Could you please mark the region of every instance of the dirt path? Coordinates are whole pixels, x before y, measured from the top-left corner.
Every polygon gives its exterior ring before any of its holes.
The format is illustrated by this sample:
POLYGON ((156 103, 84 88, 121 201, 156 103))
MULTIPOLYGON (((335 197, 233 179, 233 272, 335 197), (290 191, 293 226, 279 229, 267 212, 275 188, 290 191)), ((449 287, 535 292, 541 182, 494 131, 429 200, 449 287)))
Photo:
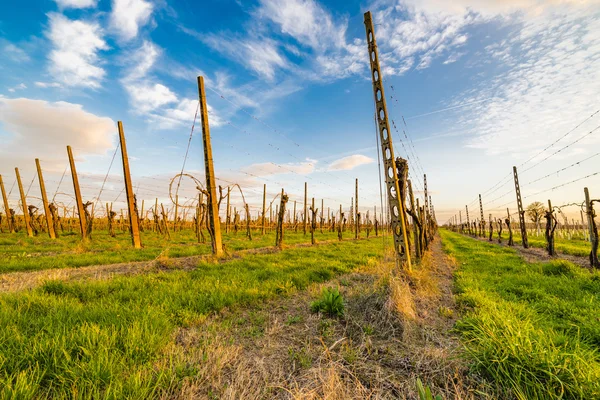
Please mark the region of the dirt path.
POLYGON ((184 354, 190 365, 202 365, 196 378, 185 383, 173 398, 187 398, 257 399, 262 398, 289 399, 356 399, 375 398, 380 399, 417 398, 415 383, 418 377, 437 394, 442 394, 444 399, 464 399, 477 398, 471 388, 484 389, 467 374, 467 369, 457 357, 460 345, 450 331, 457 317, 452 291, 454 265, 443 252, 438 238, 421 266, 401 279, 392 261, 369 266, 359 271, 258 306, 224 312, 199 326, 179 330, 176 339, 179 354, 184 354), (342 318, 330 317, 310 312, 310 303, 318 297, 324 287, 338 287, 347 307, 342 318))
MULTIPOLYGON (((138 261, 113 264, 88 266, 76 268, 59 268, 35 271, 13 272, 0 274, 0 293, 14 292, 31 289, 39 286, 49 280, 73 281, 106 280, 122 275, 127 276, 154 273, 167 270, 190 270, 195 268, 200 261, 216 260, 211 254, 186 257, 170 258, 160 256, 151 261, 138 261)), ((219 262, 226 262, 250 254, 271 254, 281 251, 275 247, 258 248, 235 251, 219 259, 219 262)), ((311 243, 301 243, 292 245, 287 245, 283 248, 293 248, 310 247, 311 243)), ((338 242, 336 240, 317 242, 317 246, 338 242)))

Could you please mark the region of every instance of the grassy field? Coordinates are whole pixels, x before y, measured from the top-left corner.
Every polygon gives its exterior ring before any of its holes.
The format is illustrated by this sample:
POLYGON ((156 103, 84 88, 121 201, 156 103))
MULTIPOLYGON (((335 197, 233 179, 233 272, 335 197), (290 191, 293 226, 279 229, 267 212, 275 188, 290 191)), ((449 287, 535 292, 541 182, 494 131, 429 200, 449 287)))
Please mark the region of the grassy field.
POLYGON ((178 328, 201 325, 207 316, 225 308, 234 308, 289 294, 306 287, 313 282, 322 282, 361 266, 375 262, 382 256, 382 245, 379 239, 337 242, 320 246, 297 249, 291 248, 275 254, 249 255, 223 263, 200 263, 194 271, 171 271, 131 277, 117 277, 111 280, 82 283, 65 283, 51 280, 33 291, 0 295, 0 387, 0 398, 72 398, 145 399, 170 394, 187 376, 194 376, 197 366, 186 363, 181 348, 177 346, 175 334, 178 328))
MULTIPOLYGON (((555 248, 557 252, 577 256, 589 256, 591 249, 591 243, 581 238, 575 238, 571 239, 555 236, 555 248)), ((546 240, 542 233, 540 236, 528 235, 528 242, 530 246, 540 248, 546 248, 546 240)), ((515 243, 521 246, 521 238, 518 234, 515 238, 515 243)))
POLYGON ((560 259, 547 263, 527 263, 512 249, 500 247, 444 230, 441 233, 445 251, 455 258, 458 267, 455 278, 458 305, 466 312, 456 328, 462 338, 468 359, 472 362, 473 368, 504 388, 506 397, 519 399, 600 398, 600 319, 600 273, 588 271, 560 259))
MULTIPOLYGON (((132 261, 144 261, 154 259, 162 253, 172 257, 192 256, 211 253, 210 238, 205 231, 206 243, 198 243, 192 229, 171 233, 171 240, 167 240, 161 235, 151 232, 142 233, 143 250, 133 250, 129 233, 119 231, 114 239, 105 231, 93 231, 92 240, 82 242, 77 232, 67 232, 57 239, 52 241, 45 233, 29 239, 24 231, 14 234, 0 234, 0 273, 7 272, 35 270, 107 264, 132 261)), ((247 239, 243 230, 237 233, 223 233, 223 242, 227 251, 273 246, 275 242, 275 231, 262 235, 254 230, 252 242, 247 239)), ((310 243, 310 234, 304 235, 300 228, 299 232, 285 231, 284 244, 310 243)), ((318 230, 315 235, 317 241, 337 240, 337 233, 324 231, 322 235, 318 230)), ((344 233, 344 238, 353 238, 354 234, 348 231, 344 233)))

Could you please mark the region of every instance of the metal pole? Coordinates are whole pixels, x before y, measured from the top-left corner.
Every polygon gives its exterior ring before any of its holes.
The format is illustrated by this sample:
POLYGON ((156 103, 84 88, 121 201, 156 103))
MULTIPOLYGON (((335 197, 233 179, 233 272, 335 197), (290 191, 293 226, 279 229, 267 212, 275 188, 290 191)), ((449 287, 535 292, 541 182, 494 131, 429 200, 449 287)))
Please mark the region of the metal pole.
POLYGON ((387 193, 390 210, 394 243, 396 254, 410 271, 411 267, 411 261, 409 252, 406 247, 407 239, 407 235, 406 222, 404 218, 404 205, 399 201, 400 191, 390 130, 380 67, 378 57, 378 50, 376 42, 374 28, 371 13, 367 11, 364 15, 364 20, 366 31, 374 95, 382 154, 384 161, 387 193))
POLYGON ((520 227, 522 239, 522 244, 525 249, 529 247, 528 243, 526 227, 525 222, 525 213, 523 209, 522 201, 518 176, 517 170, 516 166, 513 166, 513 171, 515 187, 516 193, 520 227))

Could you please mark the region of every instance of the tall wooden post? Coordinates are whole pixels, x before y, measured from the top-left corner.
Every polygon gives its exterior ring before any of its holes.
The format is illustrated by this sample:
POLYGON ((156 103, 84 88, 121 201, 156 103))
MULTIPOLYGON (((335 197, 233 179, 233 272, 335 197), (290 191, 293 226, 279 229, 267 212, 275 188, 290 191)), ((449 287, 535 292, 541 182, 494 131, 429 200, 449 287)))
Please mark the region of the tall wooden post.
POLYGON ((322 199, 321 204, 320 222, 320 226, 321 234, 323 233, 324 213, 324 199, 322 199))
POLYGON ((405 205, 399 200, 400 195, 400 191, 389 123, 381 71, 378 58, 378 50, 376 42, 374 28, 371 13, 366 11, 364 18, 372 79, 374 98, 376 109, 378 127, 382 153, 384 160, 386 183, 386 190, 390 212, 396 253, 405 264, 407 269, 411 270, 411 263, 409 251, 406 247, 407 239, 407 232, 404 209, 405 205))
POLYGON ((22 207, 24 215, 24 221, 27 231, 29 237, 33 237, 33 233, 31 225, 30 220, 27 203, 26 202, 26 197, 24 192, 20 175, 18 168, 15 168, 16 177, 20 193, 22 207))
POLYGON ((230 229, 231 216, 230 203, 230 190, 229 186, 227 191, 226 208, 226 222, 225 226, 226 230, 226 233, 229 233, 230 229))
POLYGON ((359 228, 360 228, 358 204, 359 204, 358 195, 358 178, 356 178, 355 181, 355 214, 354 212, 355 218, 355 239, 358 239, 359 235, 359 228))
POLYGON ((218 210, 213 161, 212 149, 210 137, 210 132, 208 116, 208 112, 203 77, 199 76, 198 82, 201 116, 205 166, 206 184, 206 188, 208 195, 208 208, 209 224, 213 234, 212 248, 215 255, 219 256, 223 254, 220 226, 218 219, 218 210))
POLYGON ((4 185, 2 177, 2 175, 0 175, 0 189, 2 193, 3 201, 7 223, 8 229, 11 233, 15 232, 15 228, 12 224, 12 220, 11 218, 9 205, 4 185))
POLYGON ((139 227, 138 216, 136 211, 135 198, 132 186, 130 171, 123 126, 122 122, 118 120, 118 127, 120 143, 123 166, 126 194, 128 206, 128 214, 130 226, 130 230, 132 237, 132 241, 134 248, 138 249, 142 248, 139 227))
POLYGON ((263 196, 262 213, 262 217, 261 226, 262 224, 261 231, 262 235, 265 235, 266 229, 265 225, 266 213, 266 184, 264 184, 263 187, 263 196))
POLYGON ((525 213, 523 209, 522 201, 518 176, 517 170, 516 166, 513 166, 513 171, 515 187, 516 193, 520 227, 522 240, 522 244, 524 248, 529 248, 528 243, 526 227, 525 223, 525 213))
POLYGON ((73 183, 76 200, 76 205, 78 212, 82 239, 87 239, 87 233, 85 216, 79 183, 71 147, 67 145, 67 151, 69 160, 73 183))
POLYGON ((175 199, 174 218, 173 226, 173 230, 175 233, 177 229, 178 215, 178 194, 176 194, 175 199))
POLYGON ((48 233, 51 239, 56 239, 56 236, 52 219, 49 208, 45 186, 39 159, 36 158, 35 160, 40 188, 44 210, 48 233))
POLYGON ((306 235, 307 221, 307 182, 305 182, 304 189, 304 207, 303 226, 303 231, 304 235, 306 235))

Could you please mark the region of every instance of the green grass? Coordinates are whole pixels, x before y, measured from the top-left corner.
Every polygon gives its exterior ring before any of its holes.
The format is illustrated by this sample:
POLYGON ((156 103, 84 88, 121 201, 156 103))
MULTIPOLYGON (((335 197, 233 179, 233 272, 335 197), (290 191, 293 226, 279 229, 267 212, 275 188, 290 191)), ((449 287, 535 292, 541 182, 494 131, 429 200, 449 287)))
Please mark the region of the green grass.
POLYGON ((200 263, 196 270, 166 272, 130 277, 117 277, 111 280, 80 283, 48 282, 33 291, 0 295, 0 398, 131 398, 144 399, 158 397, 177 387, 184 378, 195 374, 196 368, 176 356, 175 334, 178 327, 200 326, 207 316, 226 307, 238 307, 302 289, 313 282, 322 282, 376 260, 382 253, 380 239, 337 242, 323 246, 289 249, 274 254, 250 255, 224 263, 200 263))
MULTIPOLYGON (((589 256, 591 249, 591 243, 581 238, 575 238, 571 239, 565 238, 555 235, 555 250, 559 253, 577 256, 589 256)), ((543 231, 539 236, 528 234, 528 242, 530 246, 540 248, 546 248, 547 244, 543 231)), ((515 234, 515 243, 519 245, 522 243, 520 234, 515 234)))
MULTIPOLYGON (((77 267, 135 261, 144 261, 154 259, 166 249, 169 257, 180 257, 207 254, 211 252, 209 235, 205 232, 207 242, 198 244, 193 231, 189 229, 171 233, 171 240, 167 241, 163 236, 147 231, 142 233, 143 250, 132 249, 130 233, 119 231, 114 239, 105 231, 94 231, 90 241, 82 242, 77 232, 65 232, 57 240, 52 240, 43 232, 32 238, 27 237, 24 231, 14 234, 5 233, 0 235, 0 273, 70 267, 77 267)), ((275 231, 264 235, 254 231, 252 241, 245 238, 245 230, 237 233, 223 234, 223 242, 228 251, 273 246, 275 241, 275 231)), ((310 243, 310 234, 304 235, 299 229, 299 232, 285 231, 284 244, 310 243)), ((316 241, 337 240, 337 233, 324 231, 322 235, 319 230, 315 233, 316 241)), ((354 234, 347 231, 345 238, 353 238, 354 234)))
POLYGON ((600 273, 588 271, 563 260, 557 260, 547 263, 526 263, 513 249, 503 248, 443 230, 441 234, 445 251, 455 258, 459 267, 455 276, 457 300, 465 314, 456 327, 464 343, 467 355, 475 369, 505 389, 506 398, 531 399, 585 399, 600 398, 600 357, 598 350, 600 343, 600 273))

